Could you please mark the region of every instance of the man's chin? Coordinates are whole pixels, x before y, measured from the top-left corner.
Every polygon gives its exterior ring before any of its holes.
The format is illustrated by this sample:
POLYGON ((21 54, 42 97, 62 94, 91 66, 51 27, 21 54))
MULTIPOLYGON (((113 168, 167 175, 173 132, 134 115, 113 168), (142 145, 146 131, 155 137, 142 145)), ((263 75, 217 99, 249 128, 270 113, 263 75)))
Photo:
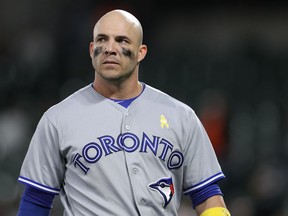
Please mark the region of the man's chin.
POLYGON ((130 74, 124 74, 114 73, 116 72, 112 73, 114 72, 112 71, 109 72, 104 74, 103 73, 99 75, 105 80, 111 82, 120 82, 124 80, 129 78, 132 75, 130 74))

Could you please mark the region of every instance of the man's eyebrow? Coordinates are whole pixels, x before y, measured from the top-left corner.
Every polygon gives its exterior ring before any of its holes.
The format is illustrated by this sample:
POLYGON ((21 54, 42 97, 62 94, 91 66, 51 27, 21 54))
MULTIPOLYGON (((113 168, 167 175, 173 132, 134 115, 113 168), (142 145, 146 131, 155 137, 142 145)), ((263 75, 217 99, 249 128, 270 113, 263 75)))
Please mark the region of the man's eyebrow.
MULTIPOLYGON (((115 38, 116 41, 122 40, 126 40, 130 42, 131 42, 131 40, 128 36, 124 35, 116 35, 115 38)), ((106 40, 109 36, 105 34, 101 33, 100 33, 95 36, 95 40, 97 40, 99 38, 106 38, 106 40)))
POLYGON ((95 38, 104 37, 109 37, 105 34, 99 33, 101 34, 97 34, 95 38))
POLYGON ((115 37, 117 39, 115 40, 120 40, 124 39, 130 41, 132 40, 127 36, 123 35, 119 35, 115 37))

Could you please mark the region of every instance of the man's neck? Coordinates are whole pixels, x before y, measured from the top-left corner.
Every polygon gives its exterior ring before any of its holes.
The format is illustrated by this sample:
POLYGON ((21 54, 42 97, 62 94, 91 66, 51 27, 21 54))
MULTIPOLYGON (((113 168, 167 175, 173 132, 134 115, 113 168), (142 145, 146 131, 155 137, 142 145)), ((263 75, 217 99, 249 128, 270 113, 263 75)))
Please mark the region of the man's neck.
POLYGON ((132 98, 137 96, 141 93, 142 89, 143 88, 141 83, 138 81, 134 82, 117 84, 110 82, 105 82, 104 84, 100 82, 97 82, 96 78, 93 83, 93 87, 96 91, 102 95, 107 98, 114 99, 127 99, 132 98))

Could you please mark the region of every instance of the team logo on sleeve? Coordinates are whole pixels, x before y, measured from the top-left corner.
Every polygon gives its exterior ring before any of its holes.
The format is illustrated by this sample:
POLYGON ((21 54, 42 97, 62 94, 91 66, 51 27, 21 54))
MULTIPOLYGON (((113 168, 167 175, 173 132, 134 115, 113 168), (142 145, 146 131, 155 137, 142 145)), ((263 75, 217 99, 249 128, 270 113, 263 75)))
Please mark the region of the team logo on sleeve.
POLYGON ((170 202, 173 196, 174 192, 174 188, 171 176, 170 178, 162 178, 160 179, 156 182, 149 184, 149 188, 155 191, 159 192, 163 199, 163 208, 165 208, 170 202))
POLYGON ((163 115, 161 115, 160 118, 160 122, 161 128, 165 128, 163 127, 169 128, 169 125, 167 120, 165 116, 163 115))

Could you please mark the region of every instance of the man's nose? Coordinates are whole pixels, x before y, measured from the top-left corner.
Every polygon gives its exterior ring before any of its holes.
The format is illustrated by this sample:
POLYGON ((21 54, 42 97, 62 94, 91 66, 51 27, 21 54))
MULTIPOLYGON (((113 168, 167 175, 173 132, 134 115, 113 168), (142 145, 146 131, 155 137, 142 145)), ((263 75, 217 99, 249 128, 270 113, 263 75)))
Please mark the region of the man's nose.
POLYGON ((109 42, 104 46, 104 50, 103 50, 105 54, 109 54, 116 53, 116 49, 115 42, 109 42))

